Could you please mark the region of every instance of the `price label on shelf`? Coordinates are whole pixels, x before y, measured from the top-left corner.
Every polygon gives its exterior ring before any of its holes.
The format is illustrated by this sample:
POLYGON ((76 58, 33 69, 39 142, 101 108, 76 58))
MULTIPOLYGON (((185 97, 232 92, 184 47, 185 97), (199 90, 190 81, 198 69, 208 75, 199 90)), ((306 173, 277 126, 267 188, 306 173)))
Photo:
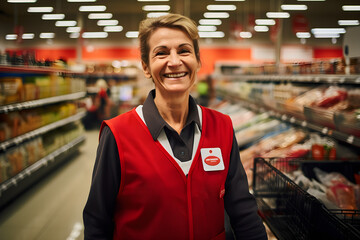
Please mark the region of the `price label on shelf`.
POLYGON ((290 120, 291 123, 295 123, 296 119, 293 117, 291 117, 290 120))
POLYGON ((326 127, 322 129, 322 133, 325 134, 329 133, 328 132, 328 128, 326 127))
POLYGON ((346 140, 348 143, 352 144, 354 141, 354 136, 350 135, 346 140))
POLYGON ((307 122, 305 121, 304 120, 301 124, 302 127, 306 127, 307 126, 307 122))

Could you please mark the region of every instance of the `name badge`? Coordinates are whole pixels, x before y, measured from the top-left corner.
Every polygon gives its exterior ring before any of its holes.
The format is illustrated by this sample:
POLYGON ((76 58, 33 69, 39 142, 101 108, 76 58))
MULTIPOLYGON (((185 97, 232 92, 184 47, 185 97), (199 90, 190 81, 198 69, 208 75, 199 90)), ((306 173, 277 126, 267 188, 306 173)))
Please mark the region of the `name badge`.
POLYGON ((199 151, 201 151, 201 155, 204 171, 216 171, 223 170, 225 169, 223 160, 220 148, 203 148, 199 151))

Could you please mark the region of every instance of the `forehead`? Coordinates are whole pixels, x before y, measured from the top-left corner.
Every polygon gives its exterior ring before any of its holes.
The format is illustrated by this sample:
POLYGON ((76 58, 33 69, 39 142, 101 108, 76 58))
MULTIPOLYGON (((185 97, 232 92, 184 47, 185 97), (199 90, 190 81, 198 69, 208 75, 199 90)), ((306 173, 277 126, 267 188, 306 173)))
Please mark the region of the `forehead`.
POLYGON ((152 49, 159 46, 164 46, 168 47, 177 46, 187 43, 193 45, 193 42, 191 38, 183 31, 179 29, 175 28, 168 28, 162 27, 157 29, 153 32, 149 38, 148 42, 150 49, 152 49))

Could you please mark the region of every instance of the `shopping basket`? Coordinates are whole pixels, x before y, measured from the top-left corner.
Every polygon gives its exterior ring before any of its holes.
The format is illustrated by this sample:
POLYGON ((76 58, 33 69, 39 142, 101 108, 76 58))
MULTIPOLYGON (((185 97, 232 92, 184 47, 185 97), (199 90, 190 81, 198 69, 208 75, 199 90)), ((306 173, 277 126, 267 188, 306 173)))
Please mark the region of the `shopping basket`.
POLYGON ((359 212, 354 211, 350 212, 333 212, 325 207, 320 201, 313 196, 309 194, 291 180, 286 174, 287 172, 303 168, 303 163, 311 163, 307 160, 295 159, 273 158, 272 159, 256 158, 254 162, 253 189, 259 208, 260 215, 278 239, 360 239, 360 232, 357 226, 357 219, 359 212), (349 216, 351 216, 351 221, 348 221, 349 216))

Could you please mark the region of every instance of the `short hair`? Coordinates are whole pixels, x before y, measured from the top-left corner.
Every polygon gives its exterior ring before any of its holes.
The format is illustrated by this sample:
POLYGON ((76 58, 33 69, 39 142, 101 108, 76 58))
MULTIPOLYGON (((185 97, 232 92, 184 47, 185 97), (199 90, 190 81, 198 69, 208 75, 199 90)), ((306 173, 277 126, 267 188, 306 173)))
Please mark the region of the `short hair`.
POLYGON ((200 57, 199 46, 198 42, 199 36, 197 27, 194 21, 189 18, 179 14, 170 14, 172 13, 155 18, 148 18, 140 22, 139 29, 139 35, 141 60, 147 65, 149 64, 149 55, 150 49, 148 41, 152 33, 159 28, 163 27, 168 28, 172 28, 179 29, 186 33, 190 38, 193 41, 194 49, 198 62, 200 62, 200 57))

